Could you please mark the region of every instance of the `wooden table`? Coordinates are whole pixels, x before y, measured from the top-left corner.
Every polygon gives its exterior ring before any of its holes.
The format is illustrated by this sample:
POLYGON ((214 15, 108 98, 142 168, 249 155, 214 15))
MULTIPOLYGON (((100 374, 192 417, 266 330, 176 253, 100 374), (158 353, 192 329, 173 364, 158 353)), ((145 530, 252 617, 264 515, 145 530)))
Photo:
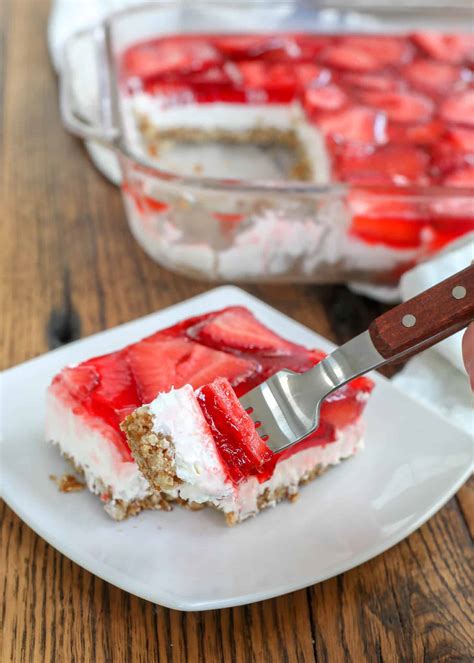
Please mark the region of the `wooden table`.
MULTIPOLYGON (((2 521, 0 553, 3 635, 1 660, 7 663, 73 662, 230 661, 353 661, 468 661, 472 653, 472 606, 469 601, 473 514, 472 495, 466 486, 435 517, 402 543, 358 568, 313 587, 280 598, 240 608, 188 614, 165 609, 132 596, 100 580, 62 556, 29 529, 5 504, 1 505, 2 521)), ((52 347, 143 315, 207 290, 209 285, 172 274, 153 263, 130 238, 119 192, 93 168, 81 144, 62 129, 58 113, 56 79, 50 68, 45 40, 48 3, 41 0, 9 0, 0 4, 0 159, 1 187, 0 192, 2 296, 2 368, 24 361, 52 347)), ((344 287, 289 286, 248 287, 250 292, 329 338, 341 341, 364 328, 381 306, 350 294, 344 287)))

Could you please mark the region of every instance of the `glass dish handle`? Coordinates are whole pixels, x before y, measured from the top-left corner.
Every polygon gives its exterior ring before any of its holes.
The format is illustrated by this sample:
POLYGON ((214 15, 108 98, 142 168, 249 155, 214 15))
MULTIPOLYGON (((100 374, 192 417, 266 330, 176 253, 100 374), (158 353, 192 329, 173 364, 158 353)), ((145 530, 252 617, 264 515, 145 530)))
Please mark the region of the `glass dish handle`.
POLYGON ((65 43, 62 64, 60 72, 60 108, 63 124, 70 132, 85 139, 92 139, 100 142, 108 146, 113 146, 115 140, 119 133, 113 121, 113 108, 111 92, 111 72, 107 50, 105 31, 103 26, 98 26, 91 29, 80 31, 71 36, 65 43), (93 112, 94 117, 88 117, 88 113, 80 109, 74 91, 74 79, 75 73, 71 62, 73 49, 80 39, 91 41, 96 68, 95 92, 97 96, 97 102, 93 112))

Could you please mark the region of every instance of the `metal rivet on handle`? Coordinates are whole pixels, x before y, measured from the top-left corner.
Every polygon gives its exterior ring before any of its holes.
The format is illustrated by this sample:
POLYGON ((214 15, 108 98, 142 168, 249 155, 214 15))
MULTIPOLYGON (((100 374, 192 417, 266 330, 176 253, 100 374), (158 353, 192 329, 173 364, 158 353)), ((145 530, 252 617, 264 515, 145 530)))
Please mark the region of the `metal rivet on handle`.
POLYGON ((416 317, 411 314, 407 314, 403 316, 402 321, 403 326, 407 327, 408 328, 413 327, 416 323, 416 317))
POLYGON ((462 299, 466 296, 467 292, 465 287, 464 286, 460 286, 458 285, 453 288, 452 292, 452 296, 457 300, 462 299))

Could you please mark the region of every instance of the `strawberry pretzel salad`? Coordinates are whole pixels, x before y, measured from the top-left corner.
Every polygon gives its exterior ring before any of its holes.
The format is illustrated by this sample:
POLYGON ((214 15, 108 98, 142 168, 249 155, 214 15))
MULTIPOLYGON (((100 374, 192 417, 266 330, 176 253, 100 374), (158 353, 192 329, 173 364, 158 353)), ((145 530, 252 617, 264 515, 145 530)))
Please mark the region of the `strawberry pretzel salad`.
POLYGON ((266 445, 238 398, 284 367, 302 373, 324 359, 324 353, 288 341, 263 324, 245 307, 234 306, 185 320, 118 351, 88 360, 76 366, 64 368, 53 380, 47 395, 46 435, 83 475, 90 491, 98 496, 110 517, 120 520, 146 509, 170 510, 174 503, 195 510, 211 506, 222 512, 228 525, 235 524, 284 499, 296 500, 299 486, 317 477, 328 468, 357 453, 363 446, 363 411, 373 387, 371 380, 365 377, 357 378, 327 398, 322 407, 320 424, 317 431, 289 449, 276 454, 266 445))
POLYGON ((295 279, 318 275, 321 280, 331 280, 341 267, 356 276, 367 270, 383 272, 392 283, 407 268, 473 228, 472 188, 474 184, 474 39, 473 35, 420 32, 408 34, 315 34, 293 33, 245 34, 184 34, 159 37, 134 44, 120 58, 122 101, 127 110, 129 134, 137 147, 158 167, 170 141, 195 146, 216 142, 231 145, 284 146, 295 154, 288 178, 325 186, 344 183, 348 195, 306 198, 280 205, 260 202, 250 211, 238 197, 227 194, 209 204, 210 215, 196 207, 181 216, 171 188, 127 181, 123 187, 133 231, 146 250, 162 262, 185 268, 189 273, 224 279, 289 276, 295 279), (439 194, 427 196, 435 188, 439 194))

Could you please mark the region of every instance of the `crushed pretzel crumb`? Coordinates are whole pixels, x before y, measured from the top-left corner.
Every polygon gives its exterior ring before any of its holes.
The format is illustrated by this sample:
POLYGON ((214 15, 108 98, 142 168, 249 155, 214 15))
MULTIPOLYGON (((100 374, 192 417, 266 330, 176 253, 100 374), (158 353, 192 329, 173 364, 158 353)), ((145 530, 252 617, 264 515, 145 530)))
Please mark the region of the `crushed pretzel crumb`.
POLYGON ((82 490, 85 488, 85 484, 77 479, 74 475, 70 474, 64 474, 58 478, 54 475, 50 475, 51 480, 55 481, 59 491, 64 493, 77 492, 82 490))

